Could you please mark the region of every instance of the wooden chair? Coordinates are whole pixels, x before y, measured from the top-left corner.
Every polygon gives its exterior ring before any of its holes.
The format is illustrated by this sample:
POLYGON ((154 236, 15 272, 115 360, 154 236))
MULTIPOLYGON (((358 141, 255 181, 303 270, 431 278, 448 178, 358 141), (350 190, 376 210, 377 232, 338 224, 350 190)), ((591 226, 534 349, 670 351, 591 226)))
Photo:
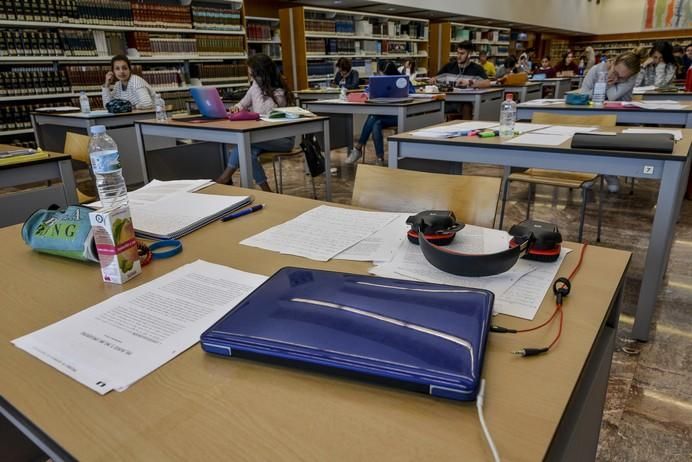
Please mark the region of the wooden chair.
MULTIPOLYGON (((80 162, 86 165, 91 175, 91 162, 88 150, 89 136, 71 132, 67 132, 64 145, 63 152, 70 155, 74 161, 80 162)), ((84 186, 84 182, 77 182, 77 194, 79 203, 93 202, 99 198, 79 189, 84 186)), ((89 192, 94 192, 95 187, 89 192)))
MULTIPOLYGON (((603 184, 603 179, 599 174, 572 172, 566 172, 534 168, 530 168, 525 171, 510 174, 506 180, 503 190, 500 224, 503 222, 505 208, 509 186, 512 181, 521 181, 529 184, 527 211, 526 218, 530 217, 531 200, 534 194, 536 184, 582 190, 582 202, 580 210, 580 218, 578 236, 578 241, 582 242, 584 222, 588 191, 596 181, 600 178, 597 233, 597 242, 600 242, 602 218, 603 184)), ((586 116, 574 115, 559 115, 548 113, 535 112, 532 118, 532 123, 547 124, 578 125, 594 125, 611 127, 616 125, 616 115, 590 115, 586 116)))
MULTIPOLYGON (((269 151, 261 153, 260 157, 271 160, 276 189, 277 193, 283 194, 283 179, 282 160, 302 155, 303 151, 300 147, 296 147, 288 152, 277 152, 269 151), (278 177, 276 166, 278 160, 278 177)), ((314 177, 310 176, 312 182, 313 198, 317 198, 315 182, 314 177)))
POLYGON ((500 178, 464 175, 451 175, 378 167, 362 163, 357 168, 352 198, 352 205, 383 211, 398 212, 418 212, 426 210, 452 210, 459 221, 485 227, 493 227, 502 180, 500 178))

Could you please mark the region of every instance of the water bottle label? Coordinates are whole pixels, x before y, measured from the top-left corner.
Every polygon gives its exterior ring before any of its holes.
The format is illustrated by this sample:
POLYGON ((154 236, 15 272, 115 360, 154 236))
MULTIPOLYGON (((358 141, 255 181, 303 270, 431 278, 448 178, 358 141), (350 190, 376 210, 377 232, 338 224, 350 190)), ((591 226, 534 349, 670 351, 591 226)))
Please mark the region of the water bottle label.
POLYGON ((96 174, 112 173, 122 168, 119 161, 119 155, 118 151, 107 151, 109 152, 95 153, 91 155, 91 160, 93 171, 96 174))

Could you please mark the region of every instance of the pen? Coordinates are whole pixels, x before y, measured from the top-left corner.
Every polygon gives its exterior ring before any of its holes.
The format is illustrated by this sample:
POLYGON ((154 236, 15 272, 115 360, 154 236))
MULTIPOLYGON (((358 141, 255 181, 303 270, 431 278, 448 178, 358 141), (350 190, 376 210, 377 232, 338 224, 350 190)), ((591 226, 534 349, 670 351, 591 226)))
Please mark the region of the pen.
POLYGON ((264 207, 264 204, 259 204, 254 206, 238 211, 222 217, 220 221, 224 222, 229 221, 260 210, 264 207))

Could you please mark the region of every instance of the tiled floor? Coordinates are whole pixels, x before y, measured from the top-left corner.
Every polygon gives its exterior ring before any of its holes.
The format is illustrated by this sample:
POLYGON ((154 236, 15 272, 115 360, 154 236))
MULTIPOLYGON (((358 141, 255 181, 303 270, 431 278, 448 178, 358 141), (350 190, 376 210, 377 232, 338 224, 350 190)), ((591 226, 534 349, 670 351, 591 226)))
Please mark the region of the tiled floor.
MULTIPOLYGON (((692 461, 692 264, 692 202, 686 200, 677 229, 663 291, 659 298, 650 341, 646 343, 631 342, 628 338, 638 295, 644 263, 644 253, 648 245, 658 183, 638 179, 632 195, 624 184, 620 193, 607 195, 604 207, 603 237, 601 245, 632 251, 633 256, 626 284, 626 292, 620 324, 617 349, 614 356, 598 452, 597 461, 664 461, 669 462, 692 461)), ((575 190, 570 198, 567 190, 555 191, 549 187, 538 187, 532 214, 536 218, 557 222, 566 239, 576 240, 580 197, 575 190)), ((338 172, 333 176, 333 201, 349 204, 356 167, 342 164, 346 153, 342 148, 331 155, 338 172)), ((284 191, 288 194, 310 197, 312 193, 309 178, 304 175, 301 160, 284 163, 284 191)), ((511 187, 506 224, 523 220, 526 203, 526 186, 517 183, 511 187)), ((594 202, 587 210, 585 239, 595 240, 596 207, 594 202)), ((501 176, 501 168, 466 165, 464 173, 501 176)), ((324 198, 322 180, 318 178, 318 198, 324 198)), ((370 151, 368 161, 374 163, 374 154, 370 151)), ((266 165, 267 172, 271 179, 271 165, 266 165)))

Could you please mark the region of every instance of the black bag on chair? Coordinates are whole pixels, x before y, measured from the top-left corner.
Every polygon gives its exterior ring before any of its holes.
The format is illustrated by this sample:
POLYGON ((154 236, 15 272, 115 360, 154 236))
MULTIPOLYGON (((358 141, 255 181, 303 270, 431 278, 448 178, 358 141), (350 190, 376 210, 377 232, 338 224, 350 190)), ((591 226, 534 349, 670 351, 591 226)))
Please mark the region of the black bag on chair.
POLYGON ((300 144, 301 148, 304 152, 309 171, 311 176, 314 177, 318 176, 325 172, 325 159, 318 141, 316 137, 310 134, 311 135, 304 135, 300 144))

